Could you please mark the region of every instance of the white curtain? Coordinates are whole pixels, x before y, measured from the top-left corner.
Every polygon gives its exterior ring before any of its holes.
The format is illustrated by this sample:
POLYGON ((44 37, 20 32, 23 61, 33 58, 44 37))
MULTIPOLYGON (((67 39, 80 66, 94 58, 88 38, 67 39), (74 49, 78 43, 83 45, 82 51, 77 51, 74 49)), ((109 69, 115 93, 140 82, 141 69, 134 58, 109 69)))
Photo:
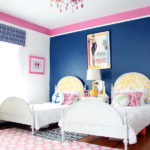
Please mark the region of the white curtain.
POLYGON ((20 53, 20 49, 19 51, 20 46, 13 44, 12 44, 5 42, 0 42, 0 100, 5 98, 9 96, 18 96, 20 95, 22 91, 21 90, 21 70, 20 53))

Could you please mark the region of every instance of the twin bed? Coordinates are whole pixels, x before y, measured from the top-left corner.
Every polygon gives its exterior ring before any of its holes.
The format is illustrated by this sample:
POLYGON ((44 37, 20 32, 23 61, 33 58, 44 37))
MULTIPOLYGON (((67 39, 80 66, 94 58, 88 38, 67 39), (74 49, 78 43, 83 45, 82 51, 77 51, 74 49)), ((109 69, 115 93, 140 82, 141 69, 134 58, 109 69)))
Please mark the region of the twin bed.
MULTIPOLYGON (((137 142, 137 134, 144 128, 150 124, 150 104, 146 104, 141 106, 130 107, 132 106, 122 107, 113 107, 110 105, 92 98, 90 99, 86 99, 75 104, 71 106, 68 110, 63 116, 60 122, 59 121, 59 125, 61 128, 62 136, 62 140, 64 140, 64 132, 74 132, 87 134, 92 135, 108 137, 114 138, 123 139, 125 150, 129 149, 128 148, 128 143, 133 144, 137 142)), ((149 97, 150 87, 150 83, 149 79, 145 76, 141 74, 137 73, 127 73, 118 78, 114 85, 114 90, 118 90, 119 88, 133 90, 133 89, 142 88, 146 88, 148 91, 148 95, 146 100, 148 101, 150 96, 149 97)))
MULTIPOLYGON (((0 120, 7 121, 24 124, 26 125, 30 125, 32 129, 32 133, 33 135, 34 131, 39 129, 52 123, 60 122, 59 121, 63 112, 64 111, 70 107, 70 105, 61 105, 48 102, 49 103, 37 104, 29 104, 26 99, 25 99, 18 97, 8 97, 8 98, 2 101, 0 105, 0 120)), ((57 86, 57 90, 61 92, 72 91, 78 92, 81 96, 83 93, 83 85, 81 81, 75 77, 71 76, 68 76, 63 78, 58 82, 57 86)))

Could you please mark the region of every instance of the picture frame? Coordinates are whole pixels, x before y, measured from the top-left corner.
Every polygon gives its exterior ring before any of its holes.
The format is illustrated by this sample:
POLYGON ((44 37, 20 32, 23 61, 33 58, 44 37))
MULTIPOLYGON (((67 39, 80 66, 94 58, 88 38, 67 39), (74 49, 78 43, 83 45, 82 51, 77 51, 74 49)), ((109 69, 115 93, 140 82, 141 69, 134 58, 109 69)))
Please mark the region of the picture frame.
POLYGON ((83 94, 84 92, 84 97, 89 97, 90 95, 89 90, 84 90, 83 94))
POLYGON ((32 74, 42 74, 40 75, 45 74, 45 58, 44 57, 32 56, 30 54, 29 59, 29 73, 32 74))
POLYGON ((110 55, 110 35, 109 31, 105 31, 103 32, 102 32, 90 34, 87 35, 87 46, 88 62, 88 68, 91 69, 106 69, 111 68, 110 55))

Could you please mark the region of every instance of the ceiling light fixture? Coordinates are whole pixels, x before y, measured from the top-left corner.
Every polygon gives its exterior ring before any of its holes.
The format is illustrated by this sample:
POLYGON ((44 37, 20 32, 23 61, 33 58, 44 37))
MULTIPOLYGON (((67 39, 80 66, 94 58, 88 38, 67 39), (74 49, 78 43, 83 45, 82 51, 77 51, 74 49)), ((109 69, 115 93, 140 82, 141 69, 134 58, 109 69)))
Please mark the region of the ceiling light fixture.
POLYGON ((51 7, 53 7, 53 3, 55 3, 57 7, 57 9, 58 7, 61 13, 63 10, 69 10, 71 7, 73 13, 75 9, 76 11, 79 7, 80 4, 82 9, 83 7, 83 0, 50 0, 51 2, 51 7))

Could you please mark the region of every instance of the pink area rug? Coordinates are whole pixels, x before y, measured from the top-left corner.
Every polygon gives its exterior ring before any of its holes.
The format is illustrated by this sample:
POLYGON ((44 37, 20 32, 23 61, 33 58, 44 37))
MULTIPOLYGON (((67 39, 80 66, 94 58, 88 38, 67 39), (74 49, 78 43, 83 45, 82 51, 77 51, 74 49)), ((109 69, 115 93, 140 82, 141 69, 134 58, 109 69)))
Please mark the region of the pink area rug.
POLYGON ((10 128, 8 129, 4 129, 0 130, 0 150, 119 150, 121 149, 116 149, 100 146, 97 145, 80 142, 60 142, 43 138, 42 137, 32 136, 30 131, 25 130, 21 129, 14 128, 10 128))

